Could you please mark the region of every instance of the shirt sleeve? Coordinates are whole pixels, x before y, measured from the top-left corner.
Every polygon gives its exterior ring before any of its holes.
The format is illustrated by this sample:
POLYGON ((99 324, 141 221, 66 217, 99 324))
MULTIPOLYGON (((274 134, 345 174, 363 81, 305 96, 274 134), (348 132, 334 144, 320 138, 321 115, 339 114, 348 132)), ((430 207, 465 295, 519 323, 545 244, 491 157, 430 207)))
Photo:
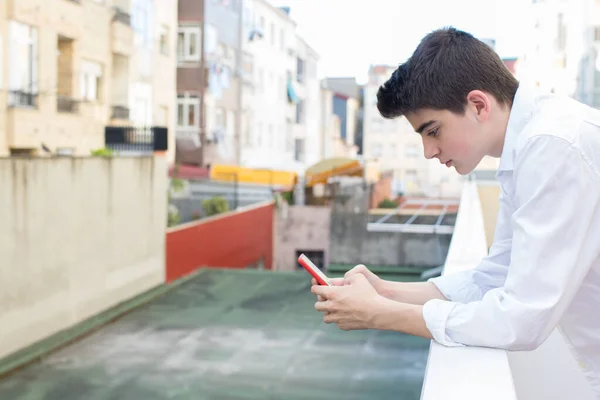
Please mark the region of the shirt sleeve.
POLYGON ((512 237, 512 230, 510 226, 510 220, 513 212, 513 208, 505 189, 502 185, 499 201, 500 205, 494 236, 494 241, 487 256, 474 269, 429 279, 448 300, 464 303, 481 300, 487 291, 504 285, 510 261, 510 257, 512 237))
POLYGON ((551 333, 580 287, 592 264, 599 254, 600 231, 600 176, 581 152, 562 139, 550 136, 536 136, 527 142, 516 161, 514 178, 516 194, 510 267, 503 286, 488 291, 481 300, 465 304, 449 301, 431 300, 424 305, 423 314, 426 324, 436 341, 447 346, 468 345, 518 350, 530 350, 539 346, 551 333))

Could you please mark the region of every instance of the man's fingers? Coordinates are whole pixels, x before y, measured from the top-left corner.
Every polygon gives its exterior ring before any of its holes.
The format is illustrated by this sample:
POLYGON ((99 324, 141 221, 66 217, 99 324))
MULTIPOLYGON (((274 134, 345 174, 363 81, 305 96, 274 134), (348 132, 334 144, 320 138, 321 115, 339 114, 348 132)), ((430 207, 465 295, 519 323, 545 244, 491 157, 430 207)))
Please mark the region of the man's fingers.
POLYGON ((360 264, 358 265, 357 265, 348 271, 346 272, 344 276, 347 278, 353 275, 358 274, 362 274, 368 271, 368 270, 365 265, 361 264, 360 264))
POLYGON ((317 285, 313 285, 311 288, 311 292, 324 298, 325 299, 329 299, 333 297, 331 296, 335 296, 335 292, 340 289, 337 287, 327 286, 317 285))
POLYGON ((331 308, 331 303, 328 301, 317 301, 314 306, 317 311, 324 312, 327 314, 328 314, 333 311, 331 308))
POLYGON ((344 278, 332 278, 331 280, 330 278, 330 283, 334 286, 343 286, 344 284, 344 278))

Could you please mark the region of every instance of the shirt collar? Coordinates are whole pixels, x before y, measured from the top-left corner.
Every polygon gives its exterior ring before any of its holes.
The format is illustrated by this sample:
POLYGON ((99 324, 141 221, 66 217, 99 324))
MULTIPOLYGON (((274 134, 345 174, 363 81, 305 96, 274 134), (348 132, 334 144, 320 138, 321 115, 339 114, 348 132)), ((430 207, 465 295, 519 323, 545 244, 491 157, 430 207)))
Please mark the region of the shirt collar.
POLYGON ((514 98, 509 116, 502 153, 499 164, 498 171, 512 171, 514 167, 515 149, 516 140, 519 134, 524 128, 530 119, 534 111, 535 106, 536 90, 534 87, 520 83, 514 98))

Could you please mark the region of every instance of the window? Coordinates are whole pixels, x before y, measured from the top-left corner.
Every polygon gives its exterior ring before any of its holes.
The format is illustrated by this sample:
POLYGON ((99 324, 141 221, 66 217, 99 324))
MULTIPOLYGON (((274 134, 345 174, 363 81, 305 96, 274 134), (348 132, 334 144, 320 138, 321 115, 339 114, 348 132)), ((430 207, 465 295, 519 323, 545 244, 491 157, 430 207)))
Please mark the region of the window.
POLYGON ((178 62, 191 62, 200 61, 200 27, 196 27, 187 26, 185 27, 179 27, 178 34, 178 62))
POLYGON ((9 97, 9 106, 35 106, 38 89, 37 85, 38 79, 38 54, 37 29, 33 27, 13 21, 11 21, 9 27, 9 97))
POLYGON ((595 27, 594 30, 594 39, 596 42, 600 42, 600 27, 595 27))
POLYGON ((418 149, 416 145, 407 145, 405 149, 405 156, 409 158, 413 158, 418 157, 419 153, 418 149))
POLYGON ((177 108, 178 106, 177 119, 177 126, 184 128, 199 128, 200 101, 197 95, 190 95, 186 93, 182 95, 178 95, 177 108))
POLYGON ((283 51, 285 50, 285 33, 284 29, 280 29, 280 50, 283 51))
POLYGON ((406 181, 409 183, 415 183, 417 180, 417 171, 412 169, 408 170, 407 169, 405 173, 406 181))
POLYGON ((170 55, 169 54, 169 32, 168 27, 164 26, 161 26, 159 34, 159 49, 160 53, 166 56, 170 55))
POLYGON ((304 100, 298 100, 298 102, 296 104, 296 123, 299 124, 303 124, 304 122, 304 100))
POLYGON ((304 82, 304 60, 300 59, 302 58, 297 58, 297 81, 301 83, 304 82))
POLYGON ((259 20, 259 25, 262 31, 264 32, 265 28, 265 19, 262 15, 259 20))
POLYGON ((145 7, 141 6, 137 6, 134 11, 132 17, 132 23, 134 30, 136 33, 136 45, 144 47, 148 47, 151 44, 149 40, 150 34, 149 30, 148 15, 148 11, 145 7))
POLYGON ((269 124, 268 131, 268 136, 267 141, 268 139, 267 147, 273 148, 271 147, 276 147, 274 139, 273 130, 273 125, 271 124, 269 124))
POLYGON ((89 101, 95 101, 100 100, 100 90, 102 74, 102 66, 98 63, 83 60, 81 65, 80 84, 80 96, 82 100, 89 101))
POLYGON ((276 39, 275 28, 274 24, 272 22, 270 25, 270 33, 271 45, 274 46, 275 46, 276 39))
POLYGON ((296 138, 294 142, 294 160, 300 162, 304 161, 304 139, 300 138, 296 138))

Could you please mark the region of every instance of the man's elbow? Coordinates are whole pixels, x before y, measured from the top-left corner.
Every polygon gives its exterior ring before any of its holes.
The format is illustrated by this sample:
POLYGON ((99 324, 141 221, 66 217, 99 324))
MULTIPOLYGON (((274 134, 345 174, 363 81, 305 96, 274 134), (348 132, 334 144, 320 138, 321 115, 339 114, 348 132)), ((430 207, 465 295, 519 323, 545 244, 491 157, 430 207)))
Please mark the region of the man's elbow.
POLYGON ((515 333, 506 344, 505 349, 511 351, 531 351, 535 350, 545 342, 550 333, 543 330, 527 328, 528 329, 520 329, 515 331, 515 333))

